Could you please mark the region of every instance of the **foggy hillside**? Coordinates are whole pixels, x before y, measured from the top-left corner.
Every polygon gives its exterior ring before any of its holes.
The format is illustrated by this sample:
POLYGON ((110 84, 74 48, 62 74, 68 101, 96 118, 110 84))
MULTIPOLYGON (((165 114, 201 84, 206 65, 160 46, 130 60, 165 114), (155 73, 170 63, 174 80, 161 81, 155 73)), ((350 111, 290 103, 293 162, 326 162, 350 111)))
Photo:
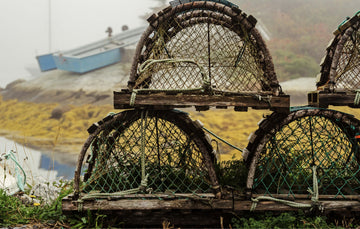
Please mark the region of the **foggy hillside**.
POLYGON ((329 42, 333 37, 332 33, 347 16, 352 17, 360 8, 360 0, 262 0, 231 0, 235 3, 245 12, 254 16, 263 24, 264 24, 270 33, 271 40, 267 42, 268 46, 273 57, 279 80, 282 81, 289 79, 301 77, 315 77, 319 70, 319 64, 322 58, 325 54, 325 49, 329 42))

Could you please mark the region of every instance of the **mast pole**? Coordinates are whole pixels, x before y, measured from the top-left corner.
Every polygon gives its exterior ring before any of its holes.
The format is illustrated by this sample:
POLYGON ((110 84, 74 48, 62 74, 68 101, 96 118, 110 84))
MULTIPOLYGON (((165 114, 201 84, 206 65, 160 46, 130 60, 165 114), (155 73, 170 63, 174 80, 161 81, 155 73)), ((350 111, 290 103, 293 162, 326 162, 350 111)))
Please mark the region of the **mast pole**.
POLYGON ((51 0, 48 0, 48 14, 49 12, 48 17, 49 21, 48 28, 48 32, 49 32, 48 36, 49 42, 48 40, 49 46, 49 53, 50 53, 52 48, 52 44, 51 39, 52 41, 51 32, 52 34, 51 27, 51 0))

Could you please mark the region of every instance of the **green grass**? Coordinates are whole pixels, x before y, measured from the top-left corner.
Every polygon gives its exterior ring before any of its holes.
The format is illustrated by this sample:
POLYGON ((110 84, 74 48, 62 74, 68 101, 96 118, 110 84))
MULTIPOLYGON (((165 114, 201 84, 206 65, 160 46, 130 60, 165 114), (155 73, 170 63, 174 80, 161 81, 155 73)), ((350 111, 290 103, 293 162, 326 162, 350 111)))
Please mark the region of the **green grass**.
MULTIPOLYGON (((61 200, 73 191, 72 186, 69 182, 60 182, 61 191, 59 197, 52 203, 48 205, 42 203, 39 207, 32 204, 23 204, 18 197, 6 195, 4 191, 0 189, 0 227, 9 227, 25 225, 36 225, 40 227, 53 228, 96 228, 113 227, 120 228, 124 226, 123 222, 119 221, 114 217, 98 212, 91 212, 89 211, 79 212, 69 215, 63 215, 61 208, 61 200)), ((231 221, 231 225, 225 226, 233 228, 356 228, 360 226, 360 221, 354 216, 349 216, 347 219, 340 215, 328 217, 322 216, 307 215, 300 211, 299 212, 283 213, 250 213, 239 216, 234 215, 231 221)), ((238 163, 222 165, 222 169, 227 168, 231 171, 226 174, 225 179, 233 179, 231 168, 238 163)), ((232 184, 236 187, 236 182, 232 184)))
POLYGON ((234 217, 232 220, 232 226, 235 228, 336 228, 340 228, 331 222, 327 222, 327 218, 323 216, 309 217, 306 216, 301 212, 297 213, 283 213, 279 215, 275 215, 270 213, 260 214, 249 218, 245 217, 234 217))
MULTIPOLYGON (((38 206, 31 204, 26 204, 22 202, 18 196, 9 196, 0 188, 0 228, 27 225, 36 225, 41 228, 103 228, 104 226, 121 225, 121 222, 117 222, 112 219, 107 220, 107 216, 98 212, 92 212, 88 211, 70 215, 64 215, 61 207, 62 199, 69 194, 73 192, 72 184, 68 182, 60 182, 61 190, 60 194, 55 201, 48 205, 43 203, 38 206)), ((35 197, 38 198, 41 200, 41 197, 35 197)))
POLYGON ((18 225, 39 223, 47 225, 60 225, 65 224, 65 218, 62 214, 61 209, 61 199, 72 191, 70 190, 72 189, 64 188, 61 192, 60 196, 50 205, 42 205, 38 206, 31 204, 25 204, 18 198, 14 196, 8 196, 4 191, 0 189, 0 226, 5 227, 18 225))
POLYGON ((258 213, 250 215, 240 217, 236 216, 232 218, 232 228, 359 228, 360 222, 356 216, 345 217, 340 215, 324 216, 314 216, 314 214, 305 214, 302 210, 297 212, 283 213, 279 214, 273 213, 264 213, 260 214, 258 213))

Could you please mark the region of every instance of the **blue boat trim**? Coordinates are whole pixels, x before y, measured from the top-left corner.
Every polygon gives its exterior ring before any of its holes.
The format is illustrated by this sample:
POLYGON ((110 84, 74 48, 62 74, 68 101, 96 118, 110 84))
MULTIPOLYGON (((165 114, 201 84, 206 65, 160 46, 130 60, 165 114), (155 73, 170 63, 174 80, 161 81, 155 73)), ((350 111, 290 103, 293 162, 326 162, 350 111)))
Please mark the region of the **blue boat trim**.
POLYGON ((52 53, 48 54, 47 54, 36 56, 38 64, 39 64, 40 69, 42 72, 57 69, 57 67, 54 60, 53 55, 52 53))
POLYGON ((99 41, 67 51, 54 53, 53 57, 55 64, 58 69, 63 70, 79 73, 84 73, 100 68, 116 63, 120 61, 123 55, 123 48, 137 43, 140 38, 146 27, 141 27, 136 29, 125 31, 109 38, 103 39, 99 41))

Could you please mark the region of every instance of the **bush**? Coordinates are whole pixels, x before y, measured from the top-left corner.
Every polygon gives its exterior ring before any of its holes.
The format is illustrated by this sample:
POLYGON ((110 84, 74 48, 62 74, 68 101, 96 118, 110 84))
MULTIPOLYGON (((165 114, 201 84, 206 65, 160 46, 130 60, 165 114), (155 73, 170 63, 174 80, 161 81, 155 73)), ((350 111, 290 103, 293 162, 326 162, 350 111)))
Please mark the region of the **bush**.
POLYGON ((309 56, 305 56, 297 55, 290 51, 278 50, 274 52, 274 58, 275 66, 279 82, 284 80, 293 79, 301 77, 315 77, 320 71, 320 67, 315 59, 309 56))

